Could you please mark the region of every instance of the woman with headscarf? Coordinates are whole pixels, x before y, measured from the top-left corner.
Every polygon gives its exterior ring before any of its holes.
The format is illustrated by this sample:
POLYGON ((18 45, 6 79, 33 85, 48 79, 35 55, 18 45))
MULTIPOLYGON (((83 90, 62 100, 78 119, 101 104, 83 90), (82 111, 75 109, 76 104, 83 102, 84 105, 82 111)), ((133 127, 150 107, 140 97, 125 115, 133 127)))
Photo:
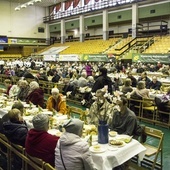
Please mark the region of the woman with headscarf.
POLYGON ((37 106, 39 106, 43 108, 44 106, 44 94, 43 90, 39 87, 39 85, 36 81, 32 81, 29 86, 30 86, 30 89, 27 97, 26 100, 27 103, 31 102, 32 103, 37 106))
POLYGON ((87 142, 82 140, 81 138, 83 126, 83 122, 81 120, 77 119, 70 119, 65 122, 62 127, 66 130, 65 131, 61 136, 57 143, 57 145, 55 149, 55 165, 56 169, 65 170, 93 170, 95 169, 93 163, 91 155, 89 150, 89 146, 87 142))

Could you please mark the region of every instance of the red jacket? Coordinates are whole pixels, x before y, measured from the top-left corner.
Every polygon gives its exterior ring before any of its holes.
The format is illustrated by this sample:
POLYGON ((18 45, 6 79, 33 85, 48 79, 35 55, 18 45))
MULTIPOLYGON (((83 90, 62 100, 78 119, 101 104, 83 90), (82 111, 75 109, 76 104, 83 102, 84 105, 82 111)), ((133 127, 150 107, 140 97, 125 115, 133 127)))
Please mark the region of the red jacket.
POLYGON ((40 158, 41 159, 50 164, 54 167, 55 153, 55 149, 57 142, 59 138, 59 137, 52 135, 45 131, 38 131, 34 129, 31 129, 28 133, 26 138, 26 142, 25 145, 26 151, 29 155, 40 158))
POLYGON ((30 102, 37 106, 39 105, 40 106, 43 108, 44 108, 44 95, 43 90, 39 88, 40 89, 36 89, 29 94, 26 99, 26 102, 29 103, 30 102))

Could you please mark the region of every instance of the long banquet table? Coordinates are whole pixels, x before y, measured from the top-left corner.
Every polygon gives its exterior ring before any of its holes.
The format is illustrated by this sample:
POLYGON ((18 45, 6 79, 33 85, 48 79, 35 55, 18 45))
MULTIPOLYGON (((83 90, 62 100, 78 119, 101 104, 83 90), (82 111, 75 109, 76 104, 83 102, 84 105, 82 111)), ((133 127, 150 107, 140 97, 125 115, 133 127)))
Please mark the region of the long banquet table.
POLYGON ((146 149, 143 145, 136 140, 134 139, 132 139, 131 142, 127 143, 122 147, 118 147, 114 148, 113 146, 109 146, 108 144, 100 144, 102 148, 106 151, 99 153, 92 152, 92 158, 94 162, 95 166, 98 170, 112 170, 112 168, 113 168, 120 165, 124 163, 133 157, 137 155, 138 155, 140 162, 144 157, 146 149))

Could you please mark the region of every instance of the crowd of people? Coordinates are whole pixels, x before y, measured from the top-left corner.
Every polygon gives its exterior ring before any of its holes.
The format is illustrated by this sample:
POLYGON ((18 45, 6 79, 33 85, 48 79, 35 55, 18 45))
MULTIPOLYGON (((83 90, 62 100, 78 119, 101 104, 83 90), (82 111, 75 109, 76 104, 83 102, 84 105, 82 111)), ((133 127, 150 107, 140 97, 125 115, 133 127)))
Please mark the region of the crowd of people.
MULTIPOLYGON (((12 108, 0 121, 0 132, 6 135, 6 136, 10 142, 21 145, 25 148, 27 153, 31 155, 42 159, 57 169, 64 170, 68 169, 85 170, 91 170, 96 169, 93 162, 88 143, 81 139, 84 122, 78 119, 71 119, 66 121, 62 126, 63 134, 59 137, 48 133, 49 125, 49 116, 40 113, 34 116, 32 120, 33 128, 23 120, 23 105, 21 105, 21 101, 33 104, 40 107, 63 114, 67 114, 66 99, 64 95, 56 88, 51 88, 51 95, 45 103, 44 98, 44 93, 39 85, 38 80, 43 77, 41 73, 44 74, 47 79, 44 81, 52 81, 57 82, 62 80, 65 78, 69 78, 63 90, 65 95, 69 91, 74 92, 75 87, 84 88, 82 87, 87 87, 91 88, 90 95, 84 96, 86 100, 92 100, 87 118, 87 124, 93 124, 97 127, 100 120, 107 122, 110 129, 116 131, 120 134, 125 134, 132 136, 136 139, 141 135, 142 131, 139 127, 136 115, 133 111, 128 108, 126 95, 130 92, 131 96, 135 95, 142 97, 149 98, 149 89, 161 90, 161 82, 154 76, 150 79, 147 75, 147 71, 166 71, 163 73, 169 73, 169 66, 158 63, 157 65, 143 65, 139 63, 135 65, 131 65, 124 66, 120 63, 116 64, 110 63, 106 64, 100 63, 98 65, 94 63, 76 63, 72 64, 68 63, 62 65, 59 63, 54 65, 48 64, 40 69, 40 73, 38 75, 33 75, 30 69, 26 69, 27 71, 23 73, 20 80, 14 85, 10 79, 5 80, 5 85, 6 89, 1 91, 11 98, 18 99, 20 102, 15 103, 12 108), (118 72, 127 73, 125 81, 121 80, 121 77, 114 76, 114 77, 108 75, 111 73, 120 73, 118 72), (136 68, 136 72, 142 73, 137 80, 132 74, 136 68), (26 78, 37 78, 29 83, 28 84, 26 78), (117 95, 116 90, 122 90, 122 95, 117 95), (117 101, 112 101, 113 98, 108 97, 113 95, 117 101)), ((6 74, 8 69, 8 76, 14 75, 18 75, 19 70, 23 70, 23 67, 7 68, 7 65, 0 69, 2 74, 6 74), (10 72, 13 69, 13 73, 10 72)), ((17 163, 13 163, 13 168, 20 170, 21 163, 17 158, 17 163)), ((113 169, 125 169, 125 165, 122 165, 113 169)))

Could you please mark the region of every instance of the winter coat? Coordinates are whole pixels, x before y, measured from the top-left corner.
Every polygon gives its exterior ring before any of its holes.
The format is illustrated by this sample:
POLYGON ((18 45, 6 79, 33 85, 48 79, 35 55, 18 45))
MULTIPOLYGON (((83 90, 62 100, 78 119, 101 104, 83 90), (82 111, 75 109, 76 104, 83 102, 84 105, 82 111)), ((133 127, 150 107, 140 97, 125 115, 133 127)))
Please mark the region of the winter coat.
POLYGON ((65 98, 64 99, 62 94, 59 94, 59 96, 57 102, 55 100, 53 97, 54 96, 50 96, 47 101, 47 109, 51 111, 54 109, 58 112, 65 114, 67 113, 66 103, 65 98))
POLYGON ((55 165, 56 169, 63 170, 64 170, 64 167, 61 159, 60 150, 59 148, 61 147, 61 152, 63 159, 63 161, 67 170, 94 170, 94 166, 92 160, 91 153, 90 155, 88 143, 82 140, 79 136, 72 133, 69 133, 65 132, 60 138, 55 150, 55 165))
POLYGON ((59 137, 52 135, 45 131, 38 131, 34 129, 31 129, 28 133, 26 140, 25 146, 26 150, 27 153, 32 156, 37 157, 54 166, 54 162, 55 154, 54 155, 56 145, 58 141, 59 137))
POLYGON ((106 75, 101 75, 97 77, 92 89, 92 92, 96 92, 98 89, 102 89, 106 84, 108 87, 108 91, 111 95, 112 93, 112 84, 113 84, 110 78, 106 75))
POLYGON ((40 106, 43 108, 44 106, 44 94, 42 89, 39 88, 34 90, 27 96, 26 101, 28 104, 30 102, 37 106, 39 105, 40 106))
POLYGON ((21 146, 25 147, 25 141, 28 131, 28 129, 25 123, 19 122, 20 121, 14 122, 8 121, 3 123, 3 128, 5 136, 7 137, 9 141, 15 144, 21 145, 21 146))

